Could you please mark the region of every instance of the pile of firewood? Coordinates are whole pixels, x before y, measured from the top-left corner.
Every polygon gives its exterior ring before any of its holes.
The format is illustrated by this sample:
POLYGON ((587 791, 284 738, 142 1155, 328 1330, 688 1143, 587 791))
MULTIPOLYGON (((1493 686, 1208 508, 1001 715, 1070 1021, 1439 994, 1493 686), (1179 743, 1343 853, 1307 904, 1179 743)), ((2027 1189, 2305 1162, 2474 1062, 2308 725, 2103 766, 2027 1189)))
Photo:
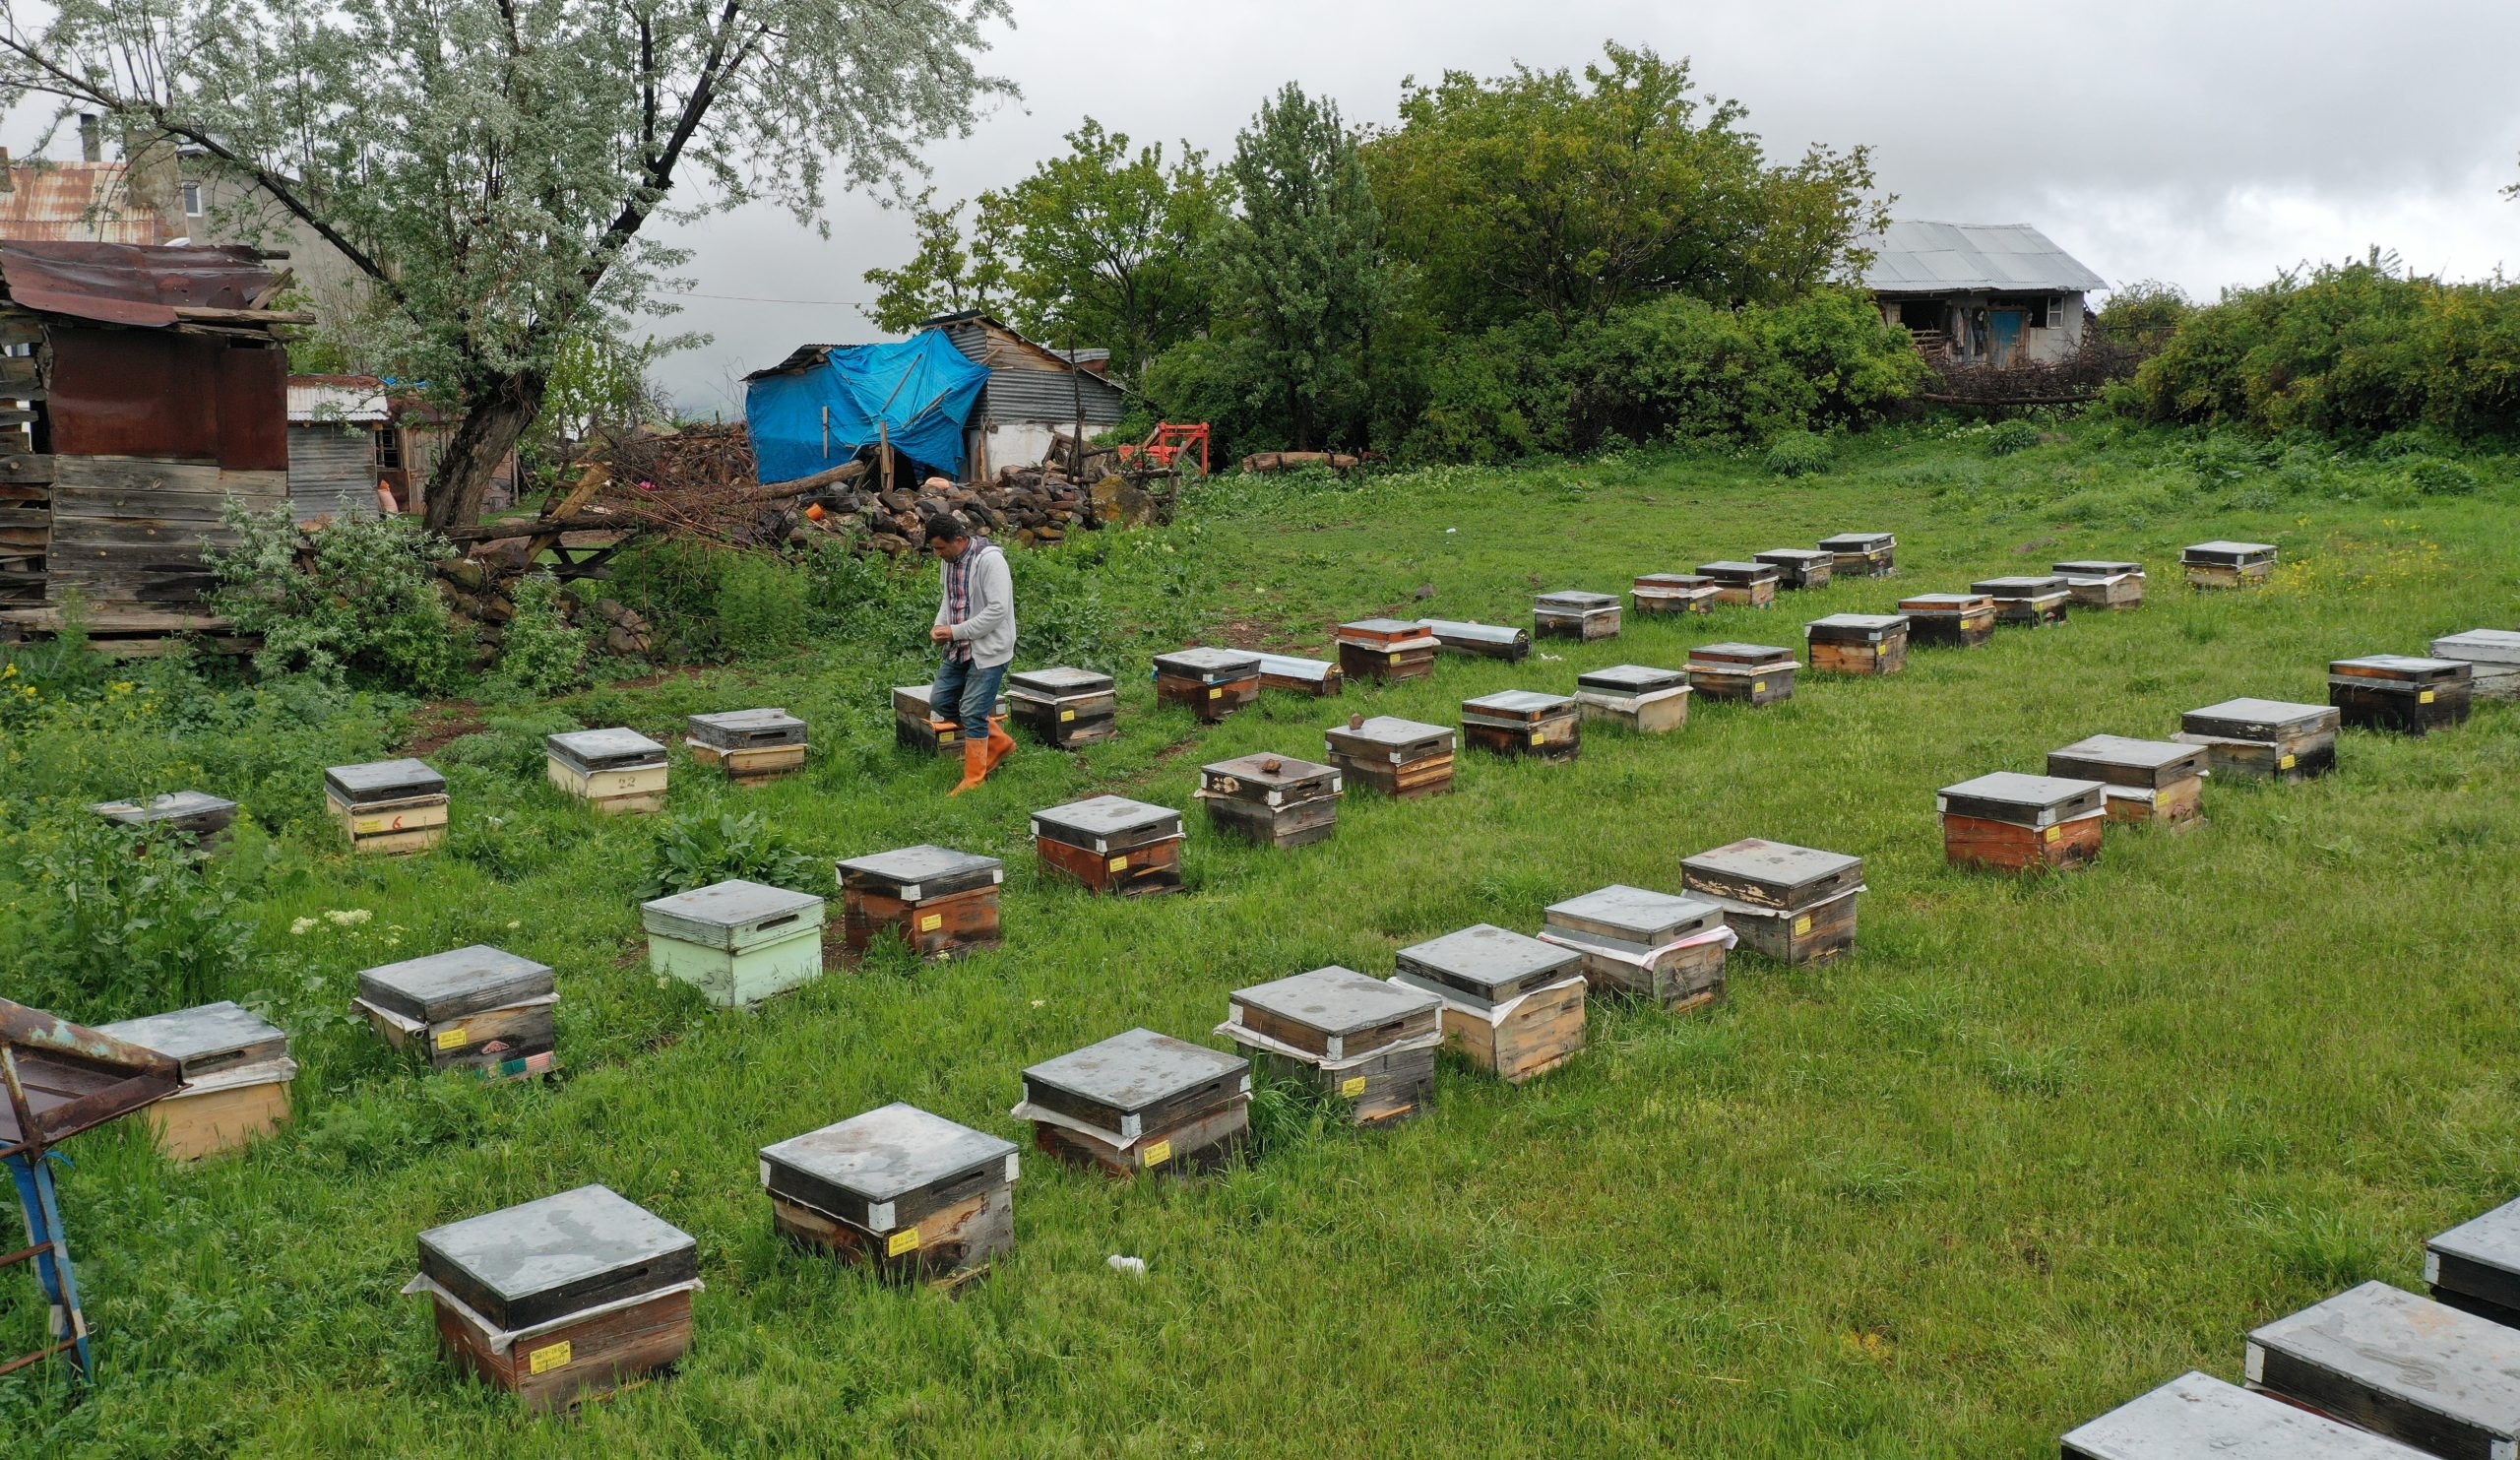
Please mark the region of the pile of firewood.
MULTIPOLYGON (((512 564, 456 556, 436 563, 439 593, 452 614, 475 631, 485 663, 493 657, 516 613, 513 592, 525 570, 512 564)), ((640 614, 611 598, 584 603, 573 594, 563 593, 558 600, 572 623, 599 633, 603 650, 624 658, 646 655, 652 643, 651 627, 640 614)))

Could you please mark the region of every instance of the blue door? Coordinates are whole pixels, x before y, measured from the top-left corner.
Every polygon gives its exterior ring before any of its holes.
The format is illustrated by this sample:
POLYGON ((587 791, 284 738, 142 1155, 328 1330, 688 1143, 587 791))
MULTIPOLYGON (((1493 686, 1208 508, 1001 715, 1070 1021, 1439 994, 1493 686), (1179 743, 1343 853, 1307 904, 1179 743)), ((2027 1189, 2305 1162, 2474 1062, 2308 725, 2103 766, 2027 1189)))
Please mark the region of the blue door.
POLYGON ((1999 368, 2008 367, 2016 363, 2025 325, 2025 310, 1998 308, 1991 311, 1991 341, 1990 363, 1999 368))

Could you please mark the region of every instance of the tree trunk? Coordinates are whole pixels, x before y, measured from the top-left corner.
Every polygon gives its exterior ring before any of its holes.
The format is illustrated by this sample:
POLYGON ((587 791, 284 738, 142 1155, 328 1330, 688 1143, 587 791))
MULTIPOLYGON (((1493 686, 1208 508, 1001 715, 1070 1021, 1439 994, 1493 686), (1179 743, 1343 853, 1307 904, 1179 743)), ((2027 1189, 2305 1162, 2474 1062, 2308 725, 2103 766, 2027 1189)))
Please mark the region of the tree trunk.
POLYGON ((425 524, 433 531, 476 524, 495 472, 539 413, 547 381, 543 372, 520 371, 493 375, 469 391, 462 407, 464 414, 425 488, 425 524))

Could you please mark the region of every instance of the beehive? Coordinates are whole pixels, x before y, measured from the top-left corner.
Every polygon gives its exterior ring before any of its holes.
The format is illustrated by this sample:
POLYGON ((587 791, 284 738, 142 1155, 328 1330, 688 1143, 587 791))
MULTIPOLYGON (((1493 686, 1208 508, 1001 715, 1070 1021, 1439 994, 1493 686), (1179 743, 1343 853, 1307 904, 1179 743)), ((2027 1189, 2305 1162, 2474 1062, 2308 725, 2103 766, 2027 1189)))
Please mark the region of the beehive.
POLYGON ((2520 1329, 2520 1201, 2511 1202, 2442 1233, 2427 1241, 2424 1275, 2433 1298, 2440 1302, 2511 1328, 2520 1329))
POLYGON ((2463 661, 2389 655, 2331 661, 2328 679, 2330 700, 2344 726, 2420 734, 2464 723, 2471 715, 2473 690, 2471 666, 2463 661))
POLYGON ((1888 577, 1895 572, 1896 535, 1885 533, 1847 533, 1820 540, 1818 546, 1832 553, 1834 574, 1838 577, 1888 577))
POLYGON ((1832 580, 1835 554, 1825 549, 1783 548, 1754 553, 1756 562, 1776 567, 1779 572, 1778 586, 1781 591, 1810 590, 1826 587, 1832 580))
POLYGON ((1769 563, 1721 560, 1699 565, 1696 573, 1716 583, 1715 603, 1719 604, 1734 606, 1768 607, 1773 605, 1781 577, 1781 570, 1769 563))
POLYGON ((1434 994, 1441 1000, 1443 1039, 1473 1064, 1517 1085, 1561 1066, 1582 1049, 1585 1039, 1585 979, 1577 951, 1483 923, 1398 951, 1394 982, 1434 994))
POLYGON ((1692 688, 1698 693, 1714 699, 1740 701, 1756 706, 1770 705, 1792 698, 1798 660, 1791 649, 1732 642, 1701 646, 1692 653, 1686 668, 1692 688))
POLYGON ((1515 663, 1527 658, 1532 649, 1528 630, 1508 625, 1493 625, 1468 621, 1422 619, 1418 622, 1437 640, 1438 649, 1515 663))
POLYGON ((1437 647, 1437 639, 1418 622, 1384 618, 1370 618, 1338 625, 1334 632, 1340 669, 1348 679, 1397 681, 1431 675, 1437 647))
POLYGON ((1332 766, 1262 753, 1240 757, 1203 766, 1200 792, 1214 826, 1260 846, 1291 849, 1328 840, 1336 833, 1338 808, 1344 788, 1342 775, 1332 766))
POLYGON ((1325 731, 1328 761, 1341 772, 1346 785, 1363 785, 1400 800, 1446 793, 1452 789, 1457 739, 1455 730, 1398 718, 1354 716, 1344 726, 1334 726, 1325 731))
POLYGON ((286 1033, 232 1001, 223 1001, 188 1009, 97 1026, 97 1032, 162 1054, 175 1061, 181 1088, 144 1111, 161 1151, 173 1160, 193 1161, 234 1150, 287 1123, 291 1113, 291 1084, 298 1067, 289 1056, 286 1033))
POLYGON ((1124 1176, 1143 1171, 1189 1174, 1217 1170, 1248 1145, 1250 1060, 1138 1028, 1023 1071, 1023 1101, 1012 1113, 1034 1123, 1038 1150, 1071 1164, 1124 1176))
POLYGON ((1726 924, 1724 910, 1712 902, 1616 884, 1547 907, 1541 939, 1578 952, 1592 995, 1627 998, 1659 1004, 1676 1013, 1711 1004, 1724 998, 1726 954, 1738 938, 1726 924))
POLYGON ((435 1069, 467 1069, 494 1079, 523 1079, 546 1074, 556 1068, 554 1016, 558 999, 550 967, 487 945, 471 946, 366 970, 359 974, 352 1011, 364 1014, 373 1029, 394 1047, 414 1049, 435 1069))
POLYGON ((419 760, 409 758, 329 768, 324 775, 328 811, 357 853, 379 855, 396 855, 431 849, 443 841, 449 818, 449 800, 444 778, 419 760))
POLYGON ((1185 705, 1203 722, 1215 723, 1257 700, 1261 685, 1260 657, 1247 651, 1196 647, 1154 657, 1159 703, 1185 705))
POLYGON ((2478 629, 2434 639, 2429 646, 2433 657, 2470 664, 2472 692, 2475 697, 2497 699, 2520 698, 2520 632, 2489 629, 2478 629))
POLYGON ((2201 793, 2209 753, 2201 746, 2102 734, 2093 736, 2049 753, 2047 768, 2048 776, 2104 783, 2108 819, 2124 822, 2191 823, 2201 818, 2201 793))
POLYGON ((1044 872, 1071 879, 1100 894, 1130 895, 1172 892, 1181 886, 1180 851, 1184 837, 1181 815, 1175 810, 1110 794, 1035 812, 1030 822, 1040 862, 1044 872))
POLYGON ((853 953, 863 955, 878 936, 893 932, 920 957, 950 960, 1002 942, 1000 904, 1003 864, 996 858, 924 844, 837 862, 836 871, 844 902, 844 944, 853 953))
POLYGON ((1863 864, 1859 857, 1759 839, 1745 839, 1683 859, 1683 889, 1717 905, 1741 941, 1768 958, 1792 965, 1815 965, 1836 959, 1855 945, 1863 864))
POLYGON ((827 906, 821 897, 738 878, 642 903, 642 922, 649 939, 652 971, 697 986, 712 1003, 722 1007, 747 1007, 822 977, 822 935, 827 906))
POLYGON ((1690 689, 1685 670, 1624 665, 1580 672, 1575 699, 1582 719, 1608 722, 1630 730, 1659 734, 1679 729, 1685 723, 1690 689))
POLYGON ((2422 1451, 2193 1370, 2062 1436, 2063 1460, 2425 1460, 2422 1451))
POLYGON ((2142 605, 2147 578, 2140 562, 2109 560, 2075 560, 2051 563, 2051 572, 2064 580, 2074 604, 2103 609, 2129 609, 2142 605))
POLYGON ((93 804, 90 809, 98 816, 117 823, 143 828, 152 834, 170 833, 190 838, 198 851, 210 852, 225 841, 238 807, 236 802, 203 793, 186 791, 162 793, 145 801, 109 801, 93 804))
POLYGON ((1581 711, 1574 698, 1514 689, 1468 700, 1462 706, 1464 739, 1471 745, 1500 754, 1558 761, 1572 761, 1581 754, 1581 711))
POLYGON ((1014 1245, 1012 1193, 1021 1169, 1015 1144, 906 1104, 894 1103, 759 1150, 760 1174, 778 1233, 890 1279, 949 1288, 969 1281, 1014 1245))
POLYGON ((1072 667, 1058 667, 1040 669, 1016 671, 1007 675, 1005 697, 1011 721, 1026 728, 1040 742, 1058 748, 1074 748, 1110 739, 1116 734, 1116 694, 1113 676, 1072 667))
POLYGON ((2407 1443, 2443 1460, 2507 1460, 2520 1446, 2520 1332, 2373 1280, 2249 1333, 2242 1362, 2250 1386, 2347 1423, 2407 1443))
POLYGON ((2193 588, 2224 589, 2263 584, 2270 578, 2279 554, 2274 544, 2215 540, 2187 546, 2182 553, 2182 564, 2187 582, 2193 588))
POLYGON ((701 1288, 694 1238, 600 1184, 589 1186, 425 1231, 418 1238, 419 1273, 404 1292, 430 1296, 442 1348, 459 1365, 494 1387, 514 1392, 532 1410, 558 1409, 634 1384, 673 1366, 689 1350, 692 1294, 701 1288))
POLYGON ((1721 585, 1703 574, 1650 573, 1636 577, 1630 594, 1639 613, 1707 613, 1715 608, 1721 585))
POLYGON ((2242 698, 2183 713, 2181 731, 2173 737, 2176 742, 2206 747, 2213 773, 2301 781, 2328 772, 2336 763, 2336 733, 2341 723, 2340 712, 2333 707, 2242 698))
POLYGON ((2080 868, 2099 859, 2105 818, 2106 786, 2101 782, 2004 772, 1987 775, 1942 789, 1936 798, 1943 825, 1947 860, 1955 865, 2012 871, 2080 868))
POLYGON ((691 715, 686 722, 685 745, 696 765, 723 771, 735 786, 752 786, 774 780, 803 768, 809 751, 806 724, 781 707, 748 710, 691 715))
POLYGON ((662 810, 665 804, 668 770, 665 746, 629 729, 611 728, 546 735, 546 776, 553 787, 606 814, 643 814, 662 810))
POLYGON ((1874 614, 1837 613, 1806 623, 1806 638, 1811 667, 1815 671, 1864 675, 1884 675, 1902 672, 1906 667, 1911 621, 1905 614, 1874 614))
POLYGON ((1539 638, 1558 637, 1588 641, 1614 637, 1620 632, 1620 603, 1614 596, 1581 591, 1559 591, 1536 596, 1534 637, 1539 638))
POLYGON ((1234 991, 1228 1020, 1215 1030, 1242 1047, 1263 1070, 1277 1078, 1293 1080, 1346 1110, 1356 1125, 1392 1125, 1427 1110, 1433 1095, 1436 1049, 1442 1041, 1441 998, 1423 990, 1333 966, 1234 991))
POLYGON ((1974 648, 1991 641, 1996 616, 1993 601, 1988 595, 1971 593, 1967 594, 1923 594, 1900 600, 1898 609, 1909 618, 1911 643, 1974 648))
POLYGON ((1999 624, 2036 627, 2059 625, 2065 620, 2071 594, 2063 578, 2050 575, 1998 577, 1972 583, 1971 592, 1987 596, 1993 603, 1995 621, 1999 624))
POLYGON ((1260 667, 1261 685, 1264 690, 1281 690, 1317 698, 1337 696, 1343 693, 1346 676, 1338 662, 1263 653, 1257 655, 1260 667))
MULTIPOLYGON (((932 705, 932 685, 895 686, 893 693, 897 743, 906 748, 932 754, 960 756, 964 736, 959 718, 959 707, 948 706, 940 716, 932 705)), ((991 720, 1008 716, 1011 703, 1002 693, 992 708, 991 720)))

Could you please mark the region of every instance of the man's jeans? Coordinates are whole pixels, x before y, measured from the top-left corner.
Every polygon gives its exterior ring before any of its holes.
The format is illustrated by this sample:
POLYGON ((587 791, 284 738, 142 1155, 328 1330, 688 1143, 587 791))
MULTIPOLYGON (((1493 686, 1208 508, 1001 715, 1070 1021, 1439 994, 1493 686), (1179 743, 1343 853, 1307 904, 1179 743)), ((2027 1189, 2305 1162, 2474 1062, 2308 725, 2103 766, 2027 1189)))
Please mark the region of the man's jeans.
POLYGON ((989 733, 988 719, 1000 691, 1008 666, 979 667, 963 659, 947 658, 939 667, 931 689, 931 714, 939 718, 958 718, 967 743, 983 742, 989 733))

